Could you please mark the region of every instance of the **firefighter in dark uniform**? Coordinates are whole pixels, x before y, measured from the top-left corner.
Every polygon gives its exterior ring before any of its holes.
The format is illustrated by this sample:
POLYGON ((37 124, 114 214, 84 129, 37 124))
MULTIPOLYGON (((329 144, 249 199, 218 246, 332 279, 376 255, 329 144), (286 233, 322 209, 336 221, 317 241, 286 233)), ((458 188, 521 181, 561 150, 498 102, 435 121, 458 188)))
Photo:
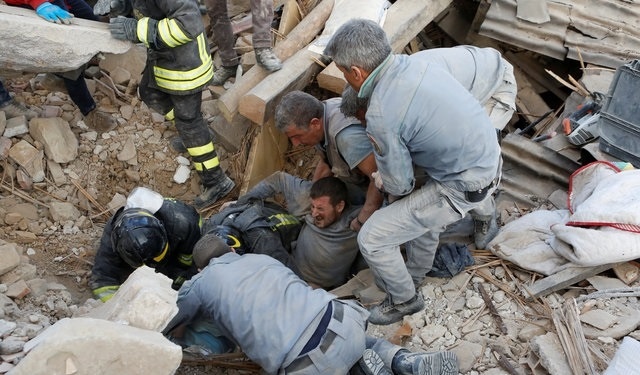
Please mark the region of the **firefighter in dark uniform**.
POLYGON ((127 199, 127 205, 119 210, 105 225, 90 277, 90 284, 94 297, 106 302, 134 270, 142 265, 146 265, 167 276, 173 280, 172 287, 177 290, 185 281, 198 272, 192 261, 192 249, 201 236, 202 217, 192 206, 171 198, 163 198, 160 194, 144 188, 135 188, 127 199))
POLYGON ((119 16, 110 20, 110 28, 113 38, 144 43, 147 48, 147 62, 139 87, 139 92, 142 99, 149 107, 163 114, 169 120, 174 121, 180 137, 190 156, 203 185, 203 191, 193 202, 197 208, 207 207, 230 192, 236 184, 222 171, 213 142, 212 135, 201 114, 201 92, 211 81, 214 75, 212 59, 204 31, 204 27, 197 0, 110 0, 110 15, 128 15, 133 13, 135 19, 119 16))
POLYGON ((202 229, 202 235, 213 234, 221 238, 240 255, 251 253, 268 255, 278 260, 299 276, 300 272, 293 259, 291 252, 292 243, 295 242, 302 227, 302 222, 296 217, 288 212, 278 204, 260 199, 250 199, 243 203, 238 203, 228 206, 206 220, 202 229))

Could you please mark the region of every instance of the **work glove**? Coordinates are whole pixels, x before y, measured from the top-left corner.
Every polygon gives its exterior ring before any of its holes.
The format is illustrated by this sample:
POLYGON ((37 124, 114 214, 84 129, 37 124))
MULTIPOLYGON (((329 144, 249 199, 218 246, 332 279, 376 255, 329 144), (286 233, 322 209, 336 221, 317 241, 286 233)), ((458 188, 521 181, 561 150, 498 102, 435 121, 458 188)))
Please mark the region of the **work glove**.
POLYGON ((54 22, 60 24, 70 24, 70 21, 73 15, 65 10, 56 5, 52 4, 48 2, 44 2, 36 8, 37 15, 50 22, 54 22))
POLYGON ((110 19, 110 23, 109 28, 111 32, 112 37, 116 39, 133 41, 134 42, 139 42, 137 35, 137 20, 132 18, 128 18, 120 16, 110 19))
POLYGON ((377 189, 381 191, 384 191, 383 186, 382 178, 379 172, 377 171, 376 171, 371 174, 371 176, 374 181, 374 183, 377 189))
POLYGON ((129 16, 132 10, 131 0, 98 0, 94 6, 93 10, 95 15, 106 15, 108 14, 113 17, 120 16, 129 16))

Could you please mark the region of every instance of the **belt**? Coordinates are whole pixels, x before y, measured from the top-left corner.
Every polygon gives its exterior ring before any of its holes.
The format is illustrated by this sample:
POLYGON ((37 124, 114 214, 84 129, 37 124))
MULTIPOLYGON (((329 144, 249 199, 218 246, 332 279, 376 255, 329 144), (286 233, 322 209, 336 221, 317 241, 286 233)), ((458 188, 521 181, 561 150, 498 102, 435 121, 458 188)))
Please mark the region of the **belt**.
POLYGON ((466 191, 465 193, 465 197, 469 202, 473 202, 473 203, 482 201, 486 196, 489 190, 495 186, 496 186, 498 182, 498 178, 496 178, 488 185, 478 190, 470 191, 466 191))
POLYGON ((330 321, 329 317, 338 321, 338 322, 342 322, 344 315, 344 305, 341 303, 331 301, 328 306, 318 326, 305 346, 298 357, 290 364, 286 367, 285 372, 293 372, 301 370, 313 364, 313 362, 307 353, 318 346, 322 353, 326 353, 326 352, 335 339, 337 335, 335 332, 327 329, 330 321))

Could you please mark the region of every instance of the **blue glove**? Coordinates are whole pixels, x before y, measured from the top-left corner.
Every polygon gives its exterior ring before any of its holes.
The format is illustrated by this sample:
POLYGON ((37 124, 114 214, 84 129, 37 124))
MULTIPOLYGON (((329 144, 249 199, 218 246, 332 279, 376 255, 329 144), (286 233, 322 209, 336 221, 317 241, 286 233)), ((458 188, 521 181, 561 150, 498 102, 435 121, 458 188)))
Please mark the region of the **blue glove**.
POLYGON ((111 32, 112 37, 116 39, 133 41, 134 42, 139 42, 137 35, 137 20, 132 18, 128 18, 120 16, 116 18, 111 18, 109 28, 111 32))
POLYGON ((65 10, 56 5, 52 4, 48 2, 45 2, 36 8, 37 15, 50 22, 69 24, 71 19, 73 15, 65 10))

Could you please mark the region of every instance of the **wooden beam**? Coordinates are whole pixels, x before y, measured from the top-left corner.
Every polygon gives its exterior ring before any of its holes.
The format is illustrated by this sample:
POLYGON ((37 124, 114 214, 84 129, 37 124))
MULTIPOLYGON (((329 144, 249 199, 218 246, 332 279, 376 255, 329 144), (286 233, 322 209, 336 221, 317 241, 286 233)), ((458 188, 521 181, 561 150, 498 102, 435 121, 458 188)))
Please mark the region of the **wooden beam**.
MULTIPOLYGON (((397 53, 401 52, 406 45, 437 16, 451 4, 452 0, 398 0, 388 9, 383 28, 387 35, 393 51, 397 53)), ((341 94, 346 82, 334 63, 332 63, 318 75, 318 84, 323 88, 341 94), (322 82, 331 82, 331 87, 325 87, 320 84, 322 82), (343 81, 342 88, 336 91, 339 86, 339 81, 343 81)))
POLYGON ((239 104, 239 113, 257 124, 261 125, 274 116, 275 108, 280 99, 287 93, 294 90, 300 90, 307 86, 322 67, 317 62, 322 56, 307 49, 302 49, 283 63, 283 68, 279 71, 273 73, 266 77, 257 85, 241 98, 239 104))
POLYGON ((526 288, 529 294, 528 298, 539 298, 561 289, 568 287, 576 283, 598 274, 614 267, 617 264, 607 264, 590 267, 573 267, 567 268, 552 275, 546 277, 535 282, 530 286, 526 288))
MULTIPOLYGON (((279 58, 284 61, 293 55, 299 50, 309 44, 313 38, 317 35, 324 25, 330 14, 333 8, 334 0, 323 0, 289 33, 288 37, 277 45, 273 50, 279 58)), ((218 104, 221 112, 229 122, 231 121, 238 111, 240 98, 267 76, 268 72, 258 66, 254 66, 238 80, 237 80, 232 88, 231 88, 218 99, 218 104)))
POLYGON ((341 95, 346 85, 346 81, 335 63, 331 63, 328 67, 322 70, 317 76, 317 80, 319 87, 323 88, 330 91, 341 95))

